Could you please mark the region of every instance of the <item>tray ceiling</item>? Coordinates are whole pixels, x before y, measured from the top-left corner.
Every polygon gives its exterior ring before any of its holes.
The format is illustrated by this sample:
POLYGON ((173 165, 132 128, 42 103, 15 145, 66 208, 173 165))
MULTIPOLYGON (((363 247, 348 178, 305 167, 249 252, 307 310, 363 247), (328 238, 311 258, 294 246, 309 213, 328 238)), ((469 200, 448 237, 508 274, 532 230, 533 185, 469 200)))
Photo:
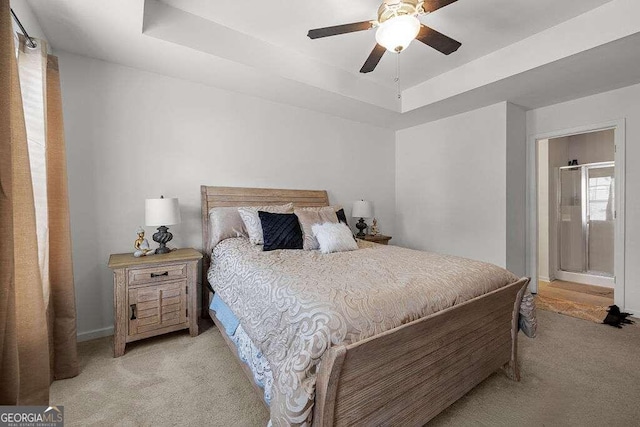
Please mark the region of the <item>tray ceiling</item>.
MULTIPOLYGON (((375 19, 380 0, 336 0, 312 1, 273 0, 247 3, 235 0, 161 0, 167 4, 283 48, 294 50, 319 61, 358 75, 359 70, 375 44, 375 30, 361 32, 310 41, 306 36, 308 29, 375 19)), ((452 55, 446 56, 419 43, 413 43, 400 57, 401 85, 405 89, 556 25, 606 3, 611 0, 460 0, 432 14, 420 18, 423 23, 461 42, 463 46, 452 55)), ((361 77, 392 88, 396 71, 396 61, 392 54, 386 54, 375 71, 361 77)))
POLYGON ((27 0, 54 49, 90 57, 383 127, 399 129, 502 101, 518 103, 526 108, 534 108, 640 82, 640 42, 640 1, 633 0, 461 0, 421 19, 426 24, 462 42, 462 48, 447 57, 415 41, 401 56, 402 99, 397 99, 394 85, 395 59, 387 53, 374 72, 365 75, 357 73, 375 42, 374 30, 315 40, 305 37, 309 29, 375 18, 378 0, 329 0, 310 2, 275 0, 256 2, 241 2, 234 0, 27 0))

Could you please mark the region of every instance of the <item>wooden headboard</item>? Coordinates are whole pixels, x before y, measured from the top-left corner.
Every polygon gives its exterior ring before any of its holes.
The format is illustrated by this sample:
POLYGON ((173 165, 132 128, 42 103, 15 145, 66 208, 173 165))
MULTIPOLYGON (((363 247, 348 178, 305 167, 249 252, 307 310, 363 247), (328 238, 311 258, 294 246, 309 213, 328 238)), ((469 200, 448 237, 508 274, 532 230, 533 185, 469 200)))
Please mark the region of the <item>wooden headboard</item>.
POLYGON ((230 207, 276 205, 292 202, 297 207, 320 207, 329 205, 328 195, 325 190, 299 190, 258 188, 224 187, 209 186, 201 185, 201 194, 202 231, 203 263, 202 281, 203 309, 202 315, 206 316, 206 302, 208 298, 206 274, 210 264, 210 256, 211 252, 209 222, 208 214, 210 209, 216 207, 230 207))

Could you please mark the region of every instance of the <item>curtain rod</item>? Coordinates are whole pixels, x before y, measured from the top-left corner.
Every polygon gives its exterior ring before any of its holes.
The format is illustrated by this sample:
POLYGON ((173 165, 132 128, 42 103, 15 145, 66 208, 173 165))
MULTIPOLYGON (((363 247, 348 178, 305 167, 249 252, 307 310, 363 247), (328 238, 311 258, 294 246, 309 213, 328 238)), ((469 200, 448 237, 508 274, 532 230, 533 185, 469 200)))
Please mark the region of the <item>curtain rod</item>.
POLYGON ((30 48, 36 48, 37 46, 36 42, 34 41, 32 37, 29 36, 26 30, 22 24, 13 10, 14 9, 10 9, 12 17, 15 20, 19 27, 21 31, 27 40, 27 42, 30 48))

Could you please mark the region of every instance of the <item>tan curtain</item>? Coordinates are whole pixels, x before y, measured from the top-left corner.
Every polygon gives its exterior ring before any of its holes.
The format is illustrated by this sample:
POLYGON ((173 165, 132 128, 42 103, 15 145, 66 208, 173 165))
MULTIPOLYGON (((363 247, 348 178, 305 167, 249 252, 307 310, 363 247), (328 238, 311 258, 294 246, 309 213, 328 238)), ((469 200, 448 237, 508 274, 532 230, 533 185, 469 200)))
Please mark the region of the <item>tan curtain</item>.
POLYGON ((13 47, 13 38, 7 0, 0 0, 0 237, 3 241, 0 245, 0 393, 0 404, 13 404, 18 400, 19 382, 18 345, 16 332, 14 258, 15 251, 13 213, 14 208, 13 187, 13 149, 14 141, 23 141, 26 146, 26 139, 21 108, 18 104, 21 100, 13 47))
MULTIPOLYGON (((53 378, 62 378, 76 375, 78 371, 75 335, 75 308, 69 237, 66 179, 58 71, 48 76, 46 62, 41 75, 43 123, 42 127, 45 131, 43 165, 46 175, 45 199, 37 202, 46 204, 47 224, 38 224, 44 229, 55 229, 44 242, 51 250, 39 251, 39 235, 36 225, 36 205, 34 201, 34 188, 38 199, 42 195, 41 180, 39 189, 34 187, 29 147, 25 122, 25 112, 38 103, 29 97, 24 109, 17 61, 15 57, 14 41, 8 0, 0 0, 0 240, 0 284, 0 404, 9 405, 49 404, 49 384, 53 378), (41 270, 51 263, 56 264, 49 273, 49 283, 43 283, 41 270)), ((20 53, 26 52, 22 45, 20 53)))
POLYGON ((49 300, 49 327, 52 335, 51 358, 53 379, 69 378, 78 374, 76 313, 69 211, 65 144, 63 122, 61 93, 57 57, 49 55, 47 63, 46 100, 47 139, 46 146, 47 188, 49 237, 49 245, 48 254, 50 295, 49 300))

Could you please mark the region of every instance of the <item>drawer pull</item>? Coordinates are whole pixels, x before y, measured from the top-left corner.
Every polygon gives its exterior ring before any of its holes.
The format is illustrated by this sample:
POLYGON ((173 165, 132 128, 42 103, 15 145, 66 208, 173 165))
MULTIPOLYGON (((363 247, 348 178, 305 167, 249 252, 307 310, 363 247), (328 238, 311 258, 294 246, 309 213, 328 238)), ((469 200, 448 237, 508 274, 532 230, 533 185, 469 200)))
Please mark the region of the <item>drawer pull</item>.
POLYGON ((136 314, 137 304, 133 304, 130 306, 131 310, 131 316, 130 320, 135 320, 137 319, 136 314))
POLYGON ((152 273, 150 274, 151 278, 159 277, 164 276, 168 276, 169 274, 169 272, 167 270, 166 272, 160 273, 152 273))

